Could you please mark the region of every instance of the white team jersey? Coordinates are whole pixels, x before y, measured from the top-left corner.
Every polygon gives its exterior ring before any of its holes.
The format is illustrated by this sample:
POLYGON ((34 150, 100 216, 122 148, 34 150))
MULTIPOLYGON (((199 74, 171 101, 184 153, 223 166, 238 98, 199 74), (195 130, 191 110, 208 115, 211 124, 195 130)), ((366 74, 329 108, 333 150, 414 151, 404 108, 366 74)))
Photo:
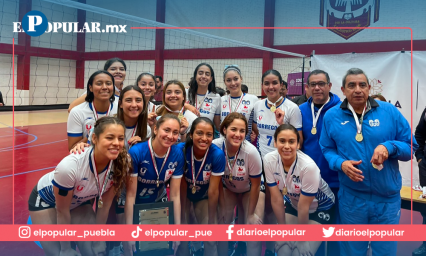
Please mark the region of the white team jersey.
MULTIPOLYGON (((73 197, 71 202, 70 209, 73 209, 77 207, 81 204, 89 200, 98 196, 98 190, 94 173, 96 170, 95 164, 92 163, 91 156, 93 148, 86 148, 86 150, 80 154, 71 154, 65 157, 52 172, 45 174, 39 181, 37 185, 37 189, 40 196, 45 202, 51 205, 55 205, 55 198, 53 190, 53 185, 63 190, 72 191, 73 193, 73 197)), ((105 192, 112 187, 113 183, 112 179, 113 175, 114 167, 112 165, 109 177, 107 177, 105 192)), ((108 166, 106 166, 102 173, 98 176, 101 183, 104 182, 105 174, 106 176, 108 166)))
POLYGON ((87 102, 83 102, 83 103, 75 107, 71 110, 68 118, 67 127, 67 132, 69 137, 80 137, 87 138, 90 133, 91 128, 95 125, 97 119, 107 115, 109 116, 113 116, 117 114, 118 99, 111 104, 109 111, 105 112, 99 112, 94 110, 92 103, 87 102))
POLYGON ((150 101, 148 103, 148 114, 152 112, 153 107, 155 106, 155 110, 157 110, 158 106, 153 103, 150 101))
MULTIPOLYGON (((128 142, 131 138, 135 136, 136 131, 137 127, 137 125, 136 125, 132 127, 126 127, 125 136, 125 144, 126 150, 129 150, 129 147, 128 142)), ((146 139, 149 139, 151 136, 151 129, 149 125, 147 125, 147 132, 146 139)), ((141 138, 142 140, 144 139, 142 138, 141 138)))
POLYGON ((334 206, 335 198, 327 183, 321 178, 320 171, 316 164, 309 156, 298 150, 296 160, 291 166, 288 173, 285 173, 283 167, 280 156, 277 150, 275 150, 267 154, 263 159, 265 175, 267 184, 271 187, 278 186, 279 190, 282 191, 284 187, 287 187, 287 194, 283 196, 286 203, 291 203, 292 207, 297 210, 298 202, 301 194, 308 196, 315 196, 315 197, 309 208, 309 213, 313 213, 317 211, 327 210, 334 206))
MULTIPOLYGON (((226 188, 235 193, 242 193, 250 191, 250 178, 256 178, 261 177, 262 171, 262 162, 259 153, 256 148, 250 143, 244 140, 243 143, 238 154, 238 157, 235 161, 234 167, 232 171, 232 181, 229 180, 229 176, 230 172, 228 165, 226 163, 225 171, 223 177, 223 181, 225 184, 226 188)), ((225 153, 225 142, 224 138, 219 138, 212 141, 218 147, 225 153)))
MULTIPOLYGON (((257 125, 259 133, 257 144, 257 146, 263 158, 266 154, 275 150, 274 145, 274 140, 273 138, 275 131, 279 125, 276 121, 275 114, 270 109, 267 104, 267 99, 263 99, 255 103, 254 110, 254 121, 257 125)), ((301 130, 302 126, 302 116, 300 110, 297 105, 290 100, 284 99, 282 103, 275 107, 282 109, 285 113, 284 119, 284 123, 293 125, 297 130, 301 130)))
MULTIPOLYGON (((191 104, 195 107, 198 108, 200 113, 200 117, 206 117, 213 121, 214 121, 215 114, 216 115, 220 116, 221 112, 221 97, 217 94, 211 92, 207 92, 207 95, 201 95, 197 94, 195 100, 196 100, 196 104, 191 104)), ((189 104, 188 92, 186 89, 187 97, 187 103, 189 104)))
POLYGON ((250 136, 252 128, 253 118, 254 114, 253 111, 255 103, 259 100, 257 96, 250 94, 244 94, 240 97, 231 98, 229 94, 221 97, 221 124, 225 118, 232 112, 238 112, 244 115, 248 122, 248 126, 249 130, 247 132, 246 139, 250 142, 250 136), (232 110, 230 108, 229 100, 231 100, 232 110))

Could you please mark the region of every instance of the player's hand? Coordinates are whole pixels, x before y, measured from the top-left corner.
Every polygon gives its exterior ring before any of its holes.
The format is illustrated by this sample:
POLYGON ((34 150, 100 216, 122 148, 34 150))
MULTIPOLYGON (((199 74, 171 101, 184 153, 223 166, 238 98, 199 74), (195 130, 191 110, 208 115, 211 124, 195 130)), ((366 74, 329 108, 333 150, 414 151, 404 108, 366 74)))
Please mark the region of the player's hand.
POLYGON ((252 143, 256 140, 256 136, 257 137, 255 132, 253 130, 250 135, 250 139, 252 143))
POLYGON ((136 253, 136 245, 135 241, 130 241, 126 242, 127 244, 127 246, 125 248, 127 252, 125 252, 125 255, 133 255, 134 253, 135 251, 136 253))
POLYGON ((180 244, 180 241, 174 241, 173 244, 174 255, 176 255, 177 252, 180 244))
POLYGON ((184 116, 180 121, 181 125, 180 132, 181 135, 186 134, 187 129, 189 125, 189 124, 186 118, 184 116))
POLYGON ((151 127, 156 124, 156 120, 157 114, 155 112, 155 105, 154 105, 152 110, 148 115, 148 125, 151 127))
POLYGON ((89 147, 90 145, 84 142, 80 142, 78 143, 70 150, 70 154, 78 154, 76 153, 81 154, 83 152, 85 147, 89 147))
POLYGON ((259 225, 264 223, 263 222, 262 219, 258 218, 260 217, 255 214, 251 214, 253 215, 248 216, 247 220, 247 224, 255 224, 259 225))
POLYGON ((61 250, 59 256, 80 256, 82 255, 73 249, 71 248, 67 250, 62 251, 64 250, 61 250))
POLYGON ((96 241, 92 242, 92 251, 95 256, 101 256, 106 255, 106 245, 105 241, 96 241))
POLYGON ((200 111, 199 113, 198 109, 191 105, 186 103, 185 106, 185 108, 195 114, 195 115, 200 116, 200 111))
POLYGON ((281 110, 283 109, 277 108, 275 112, 274 111, 276 122, 279 124, 277 125, 282 125, 284 122, 285 111, 281 110))
POLYGON ((380 165, 384 163, 383 162, 387 160, 389 156, 389 153, 386 147, 382 145, 378 145, 375 149, 373 153, 373 155, 370 161, 372 163, 376 165, 380 165))
POLYGON ((275 251, 278 252, 281 247, 285 245, 288 245, 289 246, 291 250, 293 250, 295 246, 295 242, 293 241, 276 241, 275 244, 275 251))
POLYGON ((135 136, 131 138, 128 142, 128 144, 132 146, 133 145, 137 143, 142 141, 142 140, 139 136, 135 136))
POLYGON ((309 242, 307 241, 297 241, 295 245, 295 246, 299 251, 299 255, 302 256, 314 256, 314 255, 311 251, 309 242))
POLYGON ((363 181, 364 177, 362 174, 362 171, 354 167, 356 165, 358 165, 362 163, 362 160, 356 161, 348 160, 343 162, 341 168, 342 170, 352 181, 357 182, 363 181))

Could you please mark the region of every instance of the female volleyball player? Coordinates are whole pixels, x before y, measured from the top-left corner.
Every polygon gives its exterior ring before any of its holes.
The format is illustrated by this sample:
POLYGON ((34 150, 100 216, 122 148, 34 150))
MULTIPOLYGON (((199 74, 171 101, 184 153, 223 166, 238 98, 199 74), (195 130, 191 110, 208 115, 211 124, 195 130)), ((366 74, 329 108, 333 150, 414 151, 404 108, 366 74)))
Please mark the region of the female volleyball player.
MULTIPOLYGON (((257 137, 257 147, 263 158, 268 153, 274 151, 275 149, 273 141, 273 136, 278 126, 284 123, 289 123, 296 127, 299 130, 300 138, 302 138, 302 118, 301 113, 297 105, 291 101, 280 95, 281 88, 285 86, 281 74, 275 70, 267 70, 262 76, 262 88, 267 97, 264 99, 259 101, 254 104, 254 113, 253 130, 257 137)), ((271 204, 271 198, 269 190, 262 184, 261 188, 261 191, 265 193, 265 223, 270 224, 275 224, 276 221, 271 204)), ((265 256, 273 255, 274 247, 273 242, 267 242, 267 249, 265 252, 265 256)), ((264 182, 263 177, 262 178, 262 182, 264 182)))
POLYGON ((141 88, 148 103, 148 109, 151 110, 153 109, 154 105, 155 104, 151 102, 152 97, 154 97, 156 85, 155 76, 149 73, 141 73, 138 77, 136 81, 136 85, 141 88))
MULTIPOLYGON (((127 189, 126 195, 125 214, 127 224, 133 224, 133 205, 138 204, 160 202, 167 199, 166 188, 165 184, 170 181, 170 200, 173 201, 174 209, 174 220, 175 224, 181 224, 180 184, 183 173, 184 156, 182 151, 175 144, 178 138, 181 129, 179 120, 175 115, 165 114, 157 122, 153 130, 152 138, 145 142, 136 144, 129 150, 129 154, 132 160, 133 170, 129 181, 126 185, 127 189)), ((126 255, 132 255, 132 250, 135 251, 135 242, 128 242, 125 249, 126 255)), ((177 250, 180 242, 174 242, 174 249, 177 250)))
MULTIPOLYGON (((226 161, 222 150, 212 143, 214 136, 214 126, 212 121, 206 117, 199 117, 193 123, 185 143, 178 144, 179 149, 184 152, 186 161, 184 175, 181 186, 182 223, 187 224, 191 222, 189 217, 191 207, 193 207, 197 224, 215 224, 217 219, 216 215, 219 196, 219 189, 222 189, 221 180, 224 173, 225 165, 226 161)), ((204 255, 218 255, 217 252, 216 242, 204 242, 204 255)), ((186 241, 179 246, 183 255, 189 255, 188 247, 186 241)))
MULTIPOLYGON (((33 224, 106 224, 109 210, 114 197, 126 181, 129 164, 127 156, 127 152, 124 148, 125 127, 122 121, 113 117, 103 117, 96 122, 92 139, 92 147, 81 154, 70 154, 59 163, 55 170, 43 176, 33 190, 28 201, 30 214, 33 224), (98 196, 97 212, 94 214, 90 200, 98 196)), ((70 242, 49 242, 41 241, 44 252, 48 255, 80 255, 70 247, 70 242)), ((78 248, 83 255, 97 255, 104 252, 106 248, 104 242, 77 242, 78 248)))
MULTIPOLYGON (((226 161, 226 166, 223 178, 224 189, 220 200, 224 200, 225 223, 230 223, 233 218, 234 209, 239 203, 243 206, 245 222, 239 219, 239 223, 256 224, 261 224, 263 217, 263 208, 264 202, 258 204, 258 201, 264 201, 264 195, 260 192, 260 188, 262 168, 261 158, 255 146, 244 140, 247 134, 248 126, 246 119, 242 113, 233 112, 224 119, 221 125, 220 131, 223 137, 214 140, 213 143, 221 149, 225 155, 226 161)), ((255 255, 257 256, 261 254, 261 242, 247 242, 247 255, 255 255)), ((226 255, 228 247, 226 242, 219 242, 223 244, 219 248, 219 255, 226 255)))
MULTIPOLYGON (((107 60, 104 66, 103 70, 105 70, 109 72, 114 78, 115 82, 115 96, 118 98, 123 87, 123 83, 125 79, 126 75, 126 70, 127 68, 125 63, 122 59, 118 58, 114 58, 107 60)), ((68 112, 70 112, 72 108, 82 103, 84 103, 86 97, 86 93, 81 96, 75 100, 69 105, 68 112)))
POLYGON ((85 102, 72 109, 69 115, 67 124, 68 142, 68 149, 70 150, 80 141, 86 142, 89 134, 92 127, 99 118, 105 116, 111 116, 117 114, 117 103, 115 103, 114 88, 114 77, 107 71, 100 70, 91 75, 87 83, 87 92, 85 102))
MULTIPOLYGON (((319 169, 315 163, 309 156, 298 150, 300 135, 296 128, 289 124, 283 124, 277 128, 274 134, 274 143, 276 150, 269 153, 264 157, 264 168, 267 184, 270 190, 272 207, 279 224, 329 224, 334 223, 334 195, 325 181, 321 178, 319 169)), ((285 241, 276 243, 275 248, 278 255, 314 255, 321 243, 321 241, 308 242, 302 241, 295 242, 285 241)))
MULTIPOLYGON (((216 88, 215 81, 214 72, 212 68, 209 64, 205 63, 201 63, 195 68, 194 73, 194 79, 190 80, 188 92, 187 100, 191 106, 195 108, 196 112, 198 112, 200 117, 206 117, 213 121, 215 125, 217 130, 219 130, 220 126, 221 100, 220 96, 216 93, 216 88)), ((193 111, 192 108, 188 110, 193 111)))
POLYGON ((165 85, 163 91, 163 105, 157 109, 156 113, 158 116, 162 116, 168 113, 172 114, 178 117, 181 123, 181 127, 180 136, 177 141, 178 142, 186 140, 186 134, 191 128, 192 122, 198 117, 190 111, 187 111, 184 105, 186 98, 185 89, 183 85, 180 81, 176 80, 169 80, 165 85))
POLYGON ((241 89, 242 77, 240 69, 236 65, 232 65, 226 67, 223 73, 224 81, 225 84, 230 93, 222 97, 221 98, 221 123, 231 112, 237 112, 243 114, 248 121, 248 129, 246 132, 246 139, 250 142, 250 135, 252 130, 253 116, 254 116, 253 111, 254 105, 258 100, 257 96, 249 94, 243 93, 241 89))

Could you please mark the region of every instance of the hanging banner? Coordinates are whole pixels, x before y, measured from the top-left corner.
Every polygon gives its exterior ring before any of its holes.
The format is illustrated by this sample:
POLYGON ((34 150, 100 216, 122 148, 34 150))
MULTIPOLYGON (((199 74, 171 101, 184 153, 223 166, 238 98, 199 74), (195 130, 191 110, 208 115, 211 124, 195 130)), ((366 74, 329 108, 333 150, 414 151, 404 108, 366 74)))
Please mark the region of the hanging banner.
MULTIPOLYGON (((300 73, 289 73, 287 78, 288 90, 287 94, 292 96, 296 96, 304 94, 302 83, 302 72, 298 72, 300 73)), ((307 78, 310 72, 304 72, 303 84, 306 84, 307 78)))
MULTIPOLYGON (((342 80, 347 70, 354 67, 362 69, 367 75, 371 86, 370 95, 379 94, 383 96, 401 112, 407 120, 411 123, 411 114, 413 117, 413 129, 414 131, 420 119, 420 116, 426 105, 426 73, 420 70, 426 66, 426 52, 414 52, 413 57, 413 96, 411 93, 411 52, 399 52, 395 52, 352 54, 353 53, 332 55, 314 55, 311 60, 312 66, 311 70, 320 69, 328 72, 332 83, 331 91, 336 94, 343 100, 345 97, 341 90, 342 80)), ((404 186, 411 186, 411 162, 400 162, 400 170, 402 174, 404 186)), ((419 184, 418 179, 418 167, 416 161, 413 161, 413 184, 419 184)))

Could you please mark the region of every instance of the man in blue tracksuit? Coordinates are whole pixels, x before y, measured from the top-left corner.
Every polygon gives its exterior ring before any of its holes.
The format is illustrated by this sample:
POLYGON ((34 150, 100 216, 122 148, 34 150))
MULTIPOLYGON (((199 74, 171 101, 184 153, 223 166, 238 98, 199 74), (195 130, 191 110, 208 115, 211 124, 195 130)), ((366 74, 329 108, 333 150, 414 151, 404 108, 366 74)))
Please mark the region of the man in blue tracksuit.
MULTIPOLYGON (((409 123, 393 105, 385 102, 378 102, 369 97, 370 86, 367 77, 362 70, 354 68, 347 71, 343 79, 341 90, 346 97, 342 104, 331 109, 325 114, 320 140, 320 145, 323 153, 329 164, 330 169, 338 172, 340 184, 339 197, 340 224, 398 224, 400 217, 400 191, 402 184, 402 179, 399 169, 398 161, 408 161, 412 158, 411 149, 411 139, 413 139, 414 151, 418 146, 412 135, 409 123)), ((341 255, 366 255, 368 242, 341 242, 341 255)), ((374 242, 370 243, 374 255, 396 255, 397 242, 374 242)))
MULTIPOLYGON (((302 129, 304 141, 301 150, 312 158, 320 169, 321 176, 327 183, 334 194, 336 199, 335 203, 336 207, 336 215, 338 215, 338 199, 337 194, 339 190, 339 184, 338 173, 330 169, 327 161, 321 151, 319 141, 322 129, 323 119, 326 112, 333 107, 341 103, 340 98, 336 95, 330 92, 332 85, 328 73, 322 70, 311 71, 307 79, 306 91, 311 97, 304 103, 299 106, 302 116, 302 121, 303 125, 302 129)), ((329 242, 328 247, 328 251, 329 255, 340 255, 338 242, 329 242)))

